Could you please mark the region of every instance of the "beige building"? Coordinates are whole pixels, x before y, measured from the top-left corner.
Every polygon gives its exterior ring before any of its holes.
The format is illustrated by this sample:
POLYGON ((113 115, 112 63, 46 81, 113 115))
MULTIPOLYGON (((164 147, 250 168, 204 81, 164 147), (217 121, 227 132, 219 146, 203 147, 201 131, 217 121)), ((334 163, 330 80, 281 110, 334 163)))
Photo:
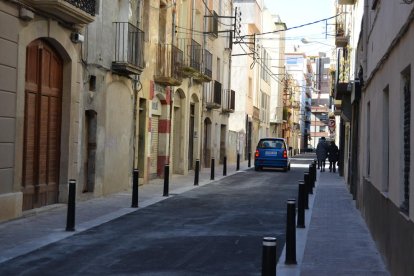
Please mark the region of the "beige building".
POLYGON ((259 138, 261 125, 260 120, 260 102, 262 94, 266 95, 270 95, 270 89, 268 84, 262 84, 261 79, 261 63, 260 59, 256 64, 256 59, 261 56, 260 49, 256 47, 257 43, 255 33, 262 33, 262 21, 263 1, 253 1, 249 2, 243 1, 235 1, 235 6, 242 12, 241 31, 242 39, 235 45, 232 70, 232 86, 237 91, 238 95, 235 107, 235 111, 230 118, 229 126, 233 132, 238 133, 238 137, 241 139, 238 143, 238 151, 243 159, 247 159, 250 153, 252 155, 259 138))
POLYGON ((82 116, 79 111, 82 100, 83 74, 81 44, 76 43, 81 39, 76 35, 84 30, 83 26, 94 21, 95 6, 92 2, 81 9, 71 4, 54 1, 39 5, 33 1, 0 1, 0 41, 1 45, 0 64, 0 122, 2 133, 0 140, 0 220, 10 219, 21 215, 22 211, 67 200, 67 179, 77 179, 80 167, 80 132, 82 116))
POLYGON ((194 169, 196 160, 200 160, 202 166, 209 167, 212 157, 221 162, 226 154, 228 119, 229 115, 233 110, 235 95, 229 85, 231 49, 231 43, 228 37, 232 29, 231 25, 234 21, 232 14, 232 1, 211 1, 207 3, 200 1, 182 1, 178 2, 170 1, 161 5, 159 10, 151 10, 148 15, 152 26, 159 26, 150 29, 150 38, 146 47, 149 51, 148 58, 155 57, 149 63, 141 78, 144 95, 148 94, 151 107, 149 132, 147 136, 150 147, 145 150, 147 159, 142 161, 148 165, 140 167, 148 178, 160 177, 163 173, 164 165, 170 164, 170 173, 185 174, 194 169))

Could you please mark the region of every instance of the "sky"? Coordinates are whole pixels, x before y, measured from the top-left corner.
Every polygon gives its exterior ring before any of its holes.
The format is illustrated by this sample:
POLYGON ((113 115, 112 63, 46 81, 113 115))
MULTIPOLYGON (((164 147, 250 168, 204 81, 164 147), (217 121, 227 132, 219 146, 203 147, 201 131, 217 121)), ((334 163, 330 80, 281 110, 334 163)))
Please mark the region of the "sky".
MULTIPOLYGON (((287 28, 298 26, 327 18, 335 15, 334 0, 318 0, 314 1, 308 0, 264 0, 265 6, 270 10, 272 14, 278 14, 283 22, 287 24, 287 28)), ((335 19, 330 19, 326 25, 326 21, 288 31, 286 33, 286 51, 293 51, 293 44, 309 55, 316 55, 319 51, 330 52, 334 45, 334 29, 335 19), (303 38, 312 43, 305 44, 300 41, 303 38), (326 27, 328 27, 328 32, 326 32, 326 27), (331 46, 324 45, 326 44, 331 45, 331 46)))

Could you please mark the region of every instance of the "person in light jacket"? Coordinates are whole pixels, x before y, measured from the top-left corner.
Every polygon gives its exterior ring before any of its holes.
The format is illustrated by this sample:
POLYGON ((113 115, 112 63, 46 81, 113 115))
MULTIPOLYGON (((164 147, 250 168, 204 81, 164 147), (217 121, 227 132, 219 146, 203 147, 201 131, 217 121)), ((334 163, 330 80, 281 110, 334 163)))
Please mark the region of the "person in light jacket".
POLYGON ((328 145, 326 142, 326 141, 325 137, 321 137, 319 141, 316 149, 316 153, 318 162, 318 170, 319 168, 321 172, 325 171, 325 163, 328 153, 328 145))

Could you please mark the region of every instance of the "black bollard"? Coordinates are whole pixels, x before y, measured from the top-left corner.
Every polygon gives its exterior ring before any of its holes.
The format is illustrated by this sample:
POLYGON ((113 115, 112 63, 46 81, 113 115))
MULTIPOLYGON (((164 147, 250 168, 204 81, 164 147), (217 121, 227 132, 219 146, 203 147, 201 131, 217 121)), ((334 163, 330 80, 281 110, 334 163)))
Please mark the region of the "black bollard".
POLYGON ((304 207, 305 209, 309 209, 309 195, 311 187, 310 178, 310 177, 309 173, 304 173, 304 181, 303 181, 305 185, 305 194, 304 207))
POLYGON ((311 184, 312 192, 314 187, 315 189, 315 185, 317 173, 317 166, 315 162, 312 167, 313 174, 311 175, 313 176, 310 183, 311 183, 311 184))
POLYGON ((312 185, 314 176, 312 175, 314 174, 313 165, 309 165, 309 172, 304 174, 308 174, 308 180, 306 180, 306 175, 304 179, 306 184, 307 184, 308 194, 313 194, 313 189, 312 185))
POLYGON ((251 152, 249 152, 248 155, 248 166, 250 169, 251 165, 251 152))
POLYGON ((75 208, 76 188, 76 180, 72 179, 69 180, 68 200, 67 219, 66 227, 66 231, 75 231, 75 208))
POLYGON ((301 181, 299 181, 298 200, 298 209, 297 224, 297 228, 305 228, 305 199, 307 198, 306 191, 306 187, 305 182, 301 181))
POLYGON ((239 171, 240 169, 240 155, 241 154, 237 153, 237 160, 236 167, 236 171, 239 171))
POLYGON ((262 243, 262 276, 275 276, 276 274, 276 255, 277 239, 274 237, 264 237, 262 243))
POLYGON ((223 176, 226 176, 227 174, 227 158, 228 157, 224 156, 223 161, 223 176))
POLYGON ((295 216, 295 199, 291 199, 287 201, 287 211, 286 232, 286 253, 285 264, 297 264, 296 259, 296 237, 295 216))
POLYGON ((138 185, 139 175, 139 171, 138 169, 134 169, 133 171, 133 175, 132 192, 132 202, 131 207, 134 208, 138 208, 138 185))
POLYGON ((169 196, 169 164, 165 164, 164 169, 164 185, 163 196, 169 196))
POLYGON ((211 175, 210 179, 213 180, 214 180, 215 176, 215 160, 213 157, 211 160, 211 175))
POLYGON ((195 171, 194 184, 196 187, 199 183, 199 175, 200 165, 200 161, 201 160, 197 159, 195 165, 195 171))

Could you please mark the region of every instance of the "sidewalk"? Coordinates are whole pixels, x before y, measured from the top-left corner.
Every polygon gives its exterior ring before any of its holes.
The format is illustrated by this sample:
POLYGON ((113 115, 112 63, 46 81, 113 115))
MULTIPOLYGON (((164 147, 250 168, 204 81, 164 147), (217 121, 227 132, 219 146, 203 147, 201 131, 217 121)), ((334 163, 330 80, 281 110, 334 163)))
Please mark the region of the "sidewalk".
POLYGON ((277 276, 307 275, 311 276, 316 275, 320 276, 327 275, 390 275, 387 270, 366 225, 349 192, 343 179, 336 173, 331 173, 327 170, 323 172, 318 172, 316 186, 313 194, 309 198, 309 209, 305 213, 305 229, 296 228, 296 251, 297 265, 285 265, 285 248, 277 266, 277 276))
MULTIPOLYGON (((131 208, 132 195, 132 191, 130 190, 109 196, 76 202, 76 207, 75 232, 69 232, 65 231, 66 226, 67 208, 67 204, 56 204, 25 212, 23 217, 7 222, 0 223, 0 264, 8 260, 35 250, 41 247, 52 243, 112 220, 126 214, 136 211, 138 208, 131 208)), ((139 208, 142 208, 168 198, 163 196, 163 191, 164 179, 155 179, 146 184, 139 186, 139 198, 138 202, 139 208)), ((169 197, 173 196, 195 188, 194 183, 194 171, 191 171, 187 176, 181 175, 172 175, 169 182, 169 197)), ((201 168, 199 176, 199 187, 212 182, 210 168, 201 168)), ((215 170, 215 178, 213 181, 223 178, 223 165, 216 165, 215 170)), ((235 163, 227 165, 227 176, 237 173, 235 163)), ((240 172, 249 169, 247 160, 240 163, 240 172)), ((251 164, 253 167, 253 159, 251 164)))

